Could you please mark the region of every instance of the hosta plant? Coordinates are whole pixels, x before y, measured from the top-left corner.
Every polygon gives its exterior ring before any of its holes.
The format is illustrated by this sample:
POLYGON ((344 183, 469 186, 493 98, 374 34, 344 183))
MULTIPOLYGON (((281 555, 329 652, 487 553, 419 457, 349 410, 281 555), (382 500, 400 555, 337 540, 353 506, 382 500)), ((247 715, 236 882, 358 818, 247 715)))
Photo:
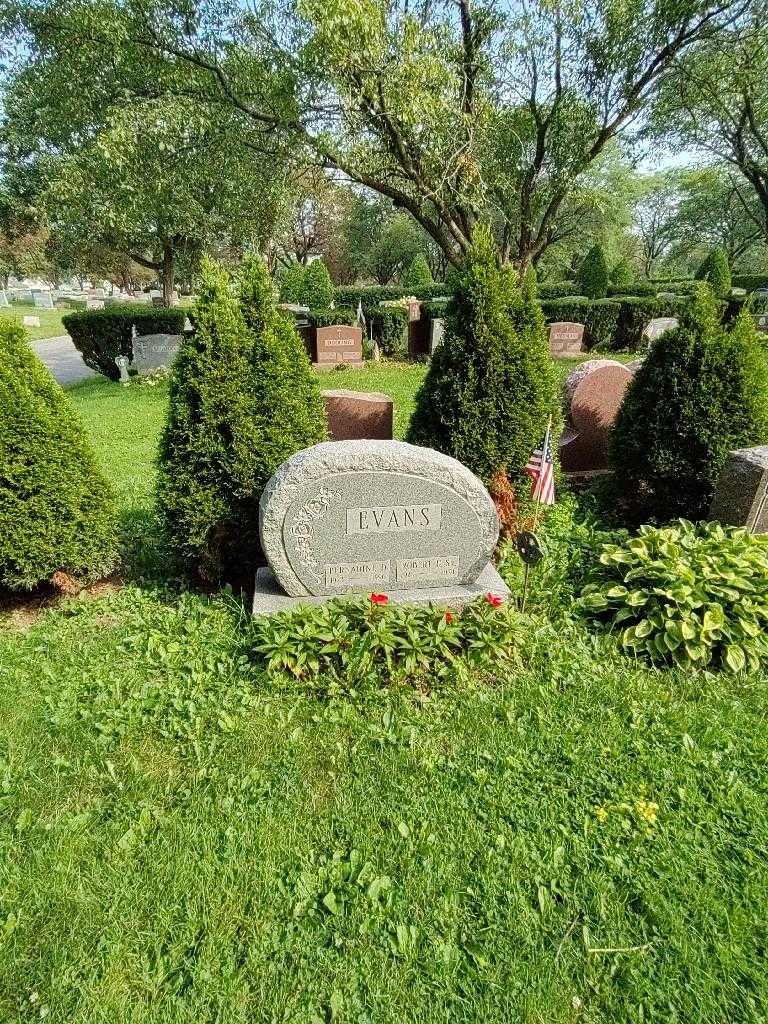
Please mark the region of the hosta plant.
POLYGON ((642 527, 637 536, 622 544, 604 544, 597 565, 593 570, 577 604, 582 613, 617 631, 624 650, 660 663, 673 663, 684 668, 721 668, 735 672, 755 671, 768 663, 768 538, 753 535, 742 529, 727 529, 716 523, 693 524, 683 520, 664 528, 642 527))
POLYGON ((453 680, 466 667, 494 669, 509 665, 515 656, 523 630, 511 603, 490 592, 462 609, 392 605, 385 594, 372 594, 362 598, 335 599, 322 606, 305 606, 273 616, 255 619, 247 643, 252 659, 263 664, 271 676, 293 677, 327 693, 351 692, 394 682, 432 688, 448 675, 453 680))

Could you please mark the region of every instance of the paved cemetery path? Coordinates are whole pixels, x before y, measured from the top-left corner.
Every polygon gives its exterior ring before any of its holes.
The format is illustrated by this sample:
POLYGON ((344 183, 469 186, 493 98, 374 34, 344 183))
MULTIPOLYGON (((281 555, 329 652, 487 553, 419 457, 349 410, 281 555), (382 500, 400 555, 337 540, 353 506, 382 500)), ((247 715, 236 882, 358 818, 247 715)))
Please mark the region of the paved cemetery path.
POLYGON ((32 348, 52 373, 54 377, 60 384, 65 385, 75 383, 81 380, 96 376, 95 372, 86 366, 68 335, 32 342, 32 348))

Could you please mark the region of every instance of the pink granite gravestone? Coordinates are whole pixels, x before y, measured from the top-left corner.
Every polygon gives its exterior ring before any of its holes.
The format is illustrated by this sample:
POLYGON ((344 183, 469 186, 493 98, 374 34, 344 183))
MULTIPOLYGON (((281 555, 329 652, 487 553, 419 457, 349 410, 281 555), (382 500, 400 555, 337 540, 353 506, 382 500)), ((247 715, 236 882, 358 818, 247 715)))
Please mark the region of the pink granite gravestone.
POLYGON ((331 439, 335 441, 372 439, 373 440, 391 440, 393 436, 393 401, 391 397, 382 393, 356 391, 344 389, 322 391, 331 439))
POLYGON ((565 472, 588 472, 608 468, 608 451, 610 434, 627 388, 633 376, 633 370, 621 363, 610 360, 591 360, 582 364, 571 373, 565 382, 563 399, 566 418, 566 426, 560 441, 559 452, 562 467, 565 472))
POLYGON ((343 325, 333 325, 328 327, 318 328, 315 333, 316 345, 316 357, 315 366, 319 369, 331 369, 342 363, 354 366, 363 366, 362 343, 362 328, 343 325))
POLYGON ((583 337, 585 328, 583 324, 566 322, 551 323, 549 329, 549 342, 550 354, 554 356, 568 356, 579 355, 582 351, 583 337))

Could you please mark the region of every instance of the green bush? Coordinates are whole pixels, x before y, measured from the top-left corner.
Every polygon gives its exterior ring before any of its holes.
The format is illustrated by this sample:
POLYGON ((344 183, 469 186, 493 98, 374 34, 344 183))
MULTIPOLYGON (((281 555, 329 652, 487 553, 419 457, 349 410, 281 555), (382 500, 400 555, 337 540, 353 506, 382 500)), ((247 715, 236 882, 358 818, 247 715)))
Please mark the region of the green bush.
POLYGON ((530 454, 543 437, 549 415, 556 412, 558 405, 554 364, 549 356, 542 312, 535 299, 524 298, 512 268, 499 269, 490 229, 480 227, 456 277, 456 291, 448 312, 444 338, 433 359, 418 394, 407 440, 453 455, 488 483, 495 473, 504 468, 512 480, 519 482, 530 454))
POLYGON ((748 292, 752 292, 758 289, 763 289, 768 288, 768 273, 760 273, 758 274, 740 274, 732 275, 732 287, 745 289, 748 292))
POLYGON ((618 261, 614 266, 610 275, 610 281, 613 286, 617 288, 627 288, 632 285, 634 278, 634 274, 632 266, 628 260, 624 258, 618 261))
POLYGON ((369 285, 347 286, 337 287, 334 291, 336 305, 342 305, 357 309, 358 303, 362 301, 363 307, 374 307, 383 301, 394 301, 411 296, 424 301, 451 296, 452 288, 445 282, 436 282, 411 289, 400 286, 387 286, 369 285))
POLYGON ((310 310, 308 316, 315 327, 324 327, 338 324, 352 326, 356 325, 357 321, 357 311, 347 307, 337 306, 332 309, 318 310, 310 310))
POLYGON ((719 474, 730 450, 768 442, 768 368, 749 315, 741 314, 729 330, 719 324, 717 304, 708 289, 703 288, 679 328, 659 337, 629 386, 612 434, 612 457, 616 478, 630 506, 642 517, 664 520, 680 516, 697 519, 706 515, 719 474))
POLYGON ((730 293, 732 285, 731 272, 727 254, 722 247, 715 247, 705 259, 696 274, 696 280, 709 282, 715 295, 721 298, 727 297, 730 293))
POLYGON ((446 680, 453 688, 464 669, 496 669, 515 662, 517 648, 525 631, 511 604, 489 594, 461 610, 388 604, 387 596, 374 594, 366 598, 334 600, 318 607, 306 606, 274 616, 255 618, 246 641, 246 650, 274 676, 300 679, 329 695, 402 684, 433 687, 446 680))
POLYGON ((408 311, 405 307, 387 306, 379 306, 374 309, 365 310, 366 321, 373 324, 373 334, 380 347, 383 354, 389 358, 399 360, 407 360, 409 353, 409 320, 408 311))
POLYGON ((582 294, 592 299, 606 298, 609 281, 607 266, 604 251, 599 244, 592 247, 587 253, 580 269, 579 282, 582 294))
POLYGON ((768 538, 751 536, 747 530, 727 530, 715 522, 695 526, 685 520, 665 528, 642 527, 638 536, 622 544, 606 544, 577 605, 580 611, 618 633, 619 642, 627 653, 642 656, 658 664, 673 663, 683 668, 717 668, 755 673, 768 665, 768 538))
POLYGON ((326 431, 322 400, 303 345, 290 319, 276 309, 271 281, 262 260, 253 257, 239 271, 239 296, 231 292, 225 271, 208 261, 204 262, 200 296, 194 310, 196 332, 184 342, 171 374, 169 412, 159 452, 158 504, 169 543, 187 568, 209 580, 242 579, 252 574, 261 557, 258 536, 258 502, 266 482, 284 460, 297 451, 324 439, 326 431))
POLYGON ((334 288, 327 268, 322 260, 315 260, 307 266, 304 277, 301 304, 313 310, 326 310, 330 308, 334 300, 334 288))
POLYGON ((292 262, 283 272, 279 280, 279 292, 280 302, 287 304, 298 305, 304 304, 305 280, 307 266, 298 262, 292 262))
POLYGON ((691 298, 682 296, 668 299, 648 296, 626 297, 620 299, 620 313, 616 331, 615 350, 634 351, 645 345, 643 334, 651 319, 664 317, 682 317, 691 306, 691 298))
POLYGON ((413 294, 418 290, 434 283, 432 273, 429 264, 426 259, 422 254, 417 254, 403 275, 402 280, 402 285, 407 294, 413 294))
POLYGON ((579 294, 579 286, 575 282, 565 281, 566 282, 546 283, 539 284, 537 290, 539 298, 543 300, 555 300, 575 296, 579 294))
POLYGON ((114 497, 100 470, 80 420, 62 390, 30 349, 24 330, 15 322, 0 319, 0 590, 29 590, 60 572, 88 581, 105 575, 114 567, 116 547, 114 497))
POLYGON ((617 285, 610 285, 608 289, 608 297, 655 297, 659 290, 658 286, 645 282, 636 282, 627 286, 617 285))
POLYGON ((87 366, 113 380, 118 380, 120 375, 115 359, 119 354, 132 358, 132 333, 134 326, 138 335, 162 333, 179 335, 183 332, 186 316, 186 311, 178 307, 168 308, 126 303, 97 310, 88 310, 69 313, 62 318, 63 325, 87 366))

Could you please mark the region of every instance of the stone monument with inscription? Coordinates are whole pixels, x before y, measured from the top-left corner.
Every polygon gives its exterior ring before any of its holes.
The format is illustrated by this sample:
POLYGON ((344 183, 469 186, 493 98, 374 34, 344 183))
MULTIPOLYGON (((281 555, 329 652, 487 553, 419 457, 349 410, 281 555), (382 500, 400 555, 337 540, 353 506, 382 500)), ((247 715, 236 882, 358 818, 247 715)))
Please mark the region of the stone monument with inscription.
POLYGON ((564 356, 579 355, 582 351, 585 326, 579 323, 557 322, 549 325, 549 344, 550 354, 554 356, 564 356))
POLYGON ((363 365, 362 340, 362 328, 343 325, 333 325, 316 329, 315 336, 315 357, 314 364, 317 369, 332 369, 340 364, 344 364, 358 367, 363 365))
POLYGON ((132 366, 139 375, 145 375, 159 369, 169 367, 177 354, 183 339, 183 335, 163 334, 154 334, 152 335, 134 335, 132 341, 133 355, 132 366))
POLYGON ((481 482, 461 463, 442 453, 396 441, 330 441, 299 452, 285 462, 267 484, 260 503, 260 538, 270 567, 257 571, 253 613, 268 614, 302 603, 321 603, 335 596, 358 593, 385 593, 395 602, 459 606, 486 592, 507 595, 508 589, 490 562, 500 531, 495 505, 481 482))
POLYGON ((731 451, 719 478, 710 510, 710 518, 726 525, 746 527, 753 533, 761 534, 768 533, 768 445, 731 451))
POLYGON ((643 338, 649 345, 668 331, 675 329, 679 326, 679 321, 675 318, 669 316, 664 318, 657 318, 650 321, 643 331, 643 338))

